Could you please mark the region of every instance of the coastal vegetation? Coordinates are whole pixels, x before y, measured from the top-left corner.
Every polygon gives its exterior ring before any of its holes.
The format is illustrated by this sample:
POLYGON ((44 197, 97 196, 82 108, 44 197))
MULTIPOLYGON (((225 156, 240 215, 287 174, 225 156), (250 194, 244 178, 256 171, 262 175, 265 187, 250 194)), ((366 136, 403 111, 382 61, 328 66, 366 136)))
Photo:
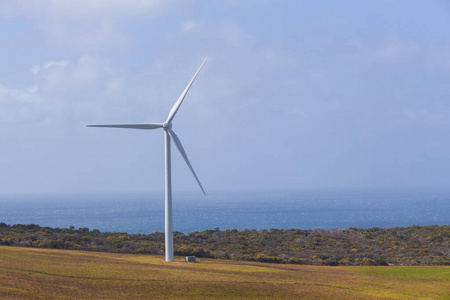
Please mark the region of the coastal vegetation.
POLYGON ((181 258, 177 256, 175 262, 165 263, 162 255, 146 255, 126 254, 86 251, 78 251, 0 246, 0 299, 211 299, 385 299, 450 299, 449 267, 443 266, 411 267, 379 267, 313 266, 280 264, 211 259, 202 259, 197 263, 181 262, 181 258))
MULTIPOLYGON (((175 255, 184 256, 192 255, 204 258, 213 258, 272 263, 339 266, 384 265, 409 266, 426 265, 450 265, 450 226, 412 226, 404 228, 400 227, 386 229, 378 228, 360 229, 356 228, 342 229, 320 229, 302 230, 298 229, 242 230, 209 230, 186 234, 174 232, 175 255)), ((26 225, 8 225, 0 222, 0 245, 26 247, 81 250, 135 254, 164 254, 164 233, 136 234, 101 232, 97 229, 79 228, 57 228, 43 227, 34 224, 26 225)))

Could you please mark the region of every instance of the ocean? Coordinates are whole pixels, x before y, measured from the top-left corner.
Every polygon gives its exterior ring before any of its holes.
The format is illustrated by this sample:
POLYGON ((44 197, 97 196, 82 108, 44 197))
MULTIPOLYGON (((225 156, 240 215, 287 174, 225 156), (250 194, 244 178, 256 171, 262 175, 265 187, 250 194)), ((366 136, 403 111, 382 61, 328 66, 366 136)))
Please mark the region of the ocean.
MULTIPOLYGON (((185 233, 218 228, 223 230, 228 229, 321 229, 337 228, 342 229, 353 227, 362 228, 378 227, 385 228, 418 225, 450 225, 450 190, 315 190, 301 191, 289 190, 241 191, 211 192, 205 197, 202 193, 184 193, 173 191, 173 204, 174 230, 185 233)), ((70 226, 81 228, 98 229, 103 232, 151 233, 164 231, 164 194, 122 194, 110 195, 88 194, 54 195, 0 196, 0 221, 9 224, 36 224, 43 226, 66 228, 70 226)))

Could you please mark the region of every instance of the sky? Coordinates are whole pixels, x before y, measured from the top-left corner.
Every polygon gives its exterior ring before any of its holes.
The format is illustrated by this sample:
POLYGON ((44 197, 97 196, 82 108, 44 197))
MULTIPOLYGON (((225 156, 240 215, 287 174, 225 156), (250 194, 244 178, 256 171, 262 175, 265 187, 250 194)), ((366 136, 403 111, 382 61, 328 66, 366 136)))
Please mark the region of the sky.
MULTIPOLYGON (((173 121, 173 130, 177 133, 206 192, 223 190, 359 188, 448 188, 450 164, 450 1, 383 0, 371 1, 305 1, 263 0, 259 1, 107 0, 1 0, 0 6, 0 194, 93 193, 133 193, 164 192, 164 131, 88 128, 86 124, 164 122, 172 106, 206 56, 207 60, 173 121)), ((179 191, 202 192, 180 156, 173 147, 173 189, 179 191)))

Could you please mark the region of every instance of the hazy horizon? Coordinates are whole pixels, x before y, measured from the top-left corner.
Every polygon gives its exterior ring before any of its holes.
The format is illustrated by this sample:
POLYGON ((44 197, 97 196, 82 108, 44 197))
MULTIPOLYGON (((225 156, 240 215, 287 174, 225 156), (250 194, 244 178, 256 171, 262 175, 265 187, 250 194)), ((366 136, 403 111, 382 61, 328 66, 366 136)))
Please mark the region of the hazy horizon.
MULTIPOLYGON (((217 228, 223 229, 296 229, 364 228, 377 227, 384 228, 438 225, 449 225, 450 190, 442 191, 354 191, 288 191, 283 191, 243 192, 230 192, 212 193, 205 197, 201 194, 194 193, 175 192, 173 202, 174 230, 186 233, 217 228)), ((70 227, 97 229, 110 232, 147 233, 164 231, 164 194, 104 195, 48 195, 20 197, 0 197, 0 204, 2 216, 0 221, 10 225, 17 224, 37 224, 41 226, 64 228, 70 227)))

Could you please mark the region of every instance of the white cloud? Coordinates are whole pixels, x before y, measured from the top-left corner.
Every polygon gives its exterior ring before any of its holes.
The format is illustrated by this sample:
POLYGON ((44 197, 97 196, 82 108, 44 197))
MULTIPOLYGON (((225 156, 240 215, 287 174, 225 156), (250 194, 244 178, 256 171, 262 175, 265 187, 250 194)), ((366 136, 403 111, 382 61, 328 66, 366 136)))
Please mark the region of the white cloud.
POLYGON ((42 104, 43 100, 39 93, 39 88, 35 85, 21 90, 21 89, 8 88, 0 84, 0 102, 1 106, 0 115, 0 122, 20 122, 34 118, 34 113, 38 107, 42 104))
POLYGON ((200 25, 201 23, 195 20, 189 20, 181 24, 181 29, 183 33, 186 32, 190 31, 194 29, 200 25))
POLYGON ((352 41, 351 45, 353 53, 349 56, 347 58, 352 61, 356 61, 361 64, 384 63, 388 63, 388 64, 400 62, 411 59, 420 54, 420 49, 414 42, 388 37, 383 41, 376 43, 369 44, 368 41, 362 40, 360 39, 352 41))
POLYGON ((26 17, 45 38, 50 43, 74 51, 80 50, 91 53, 99 50, 112 49, 116 51, 125 49, 128 45, 128 38, 125 32, 126 28, 122 26, 127 19, 143 16, 147 18, 162 14, 168 10, 176 10, 183 6, 184 0, 135 0, 131 1, 121 0, 35 0, 10 1, 0 1, 0 16, 16 17, 22 20, 26 17))
POLYGON ((415 44, 411 42, 401 41, 390 41, 392 42, 387 42, 383 44, 377 49, 374 50, 374 54, 376 58, 377 58, 381 61, 392 62, 399 60, 410 58, 419 53, 418 48, 415 44))
POLYGON ((297 107, 294 107, 290 110, 286 112, 289 113, 289 112, 298 118, 299 120, 304 121, 308 120, 309 119, 309 115, 308 114, 305 110, 301 108, 296 106, 297 107))
POLYGON ((126 47, 127 43, 127 37, 121 30, 118 22, 107 18, 99 17, 99 18, 84 20, 81 22, 77 20, 58 18, 51 19, 44 22, 44 33, 50 42, 59 46, 70 48, 70 50, 93 51, 104 49, 112 48, 116 50, 120 50, 126 47))
POLYGON ((242 47, 246 45, 254 45, 254 39, 249 35, 240 27, 238 23, 229 21, 225 21, 220 23, 216 30, 217 38, 225 42, 230 46, 238 47, 242 47))
POLYGON ((427 54, 426 61, 429 67, 433 69, 439 69, 443 70, 450 71, 450 47, 447 45, 440 47, 436 47, 430 50, 427 54))
POLYGON ((124 86, 121 72, 102 61, 90 56, 83 56, 74 62, 67 60, 52 60, 39 64, 34 65, 31 69, 36 84, 24 89, 10 87, 0 84, 0 103, 2 108, 0 114, 0 121, 16 122, 14 121, 47 122, 69 116, 75 116, 76 119, 104 113, 96 106, 103 106, 103 102, 111 99, 119 100, 124 86))
POLYGON ((295 66, 295 60, 291 57, 287 55, 282 55, 284 54, 280 53, 273 49, 263 49, 259 54, 261 61, 265 61, 265 66, 271 70, 280 70, 293 69, 295 66))
POLYGON ((41 67, 37 66, 40 70, 40 82, 45 90, 54 92, 57 91, 64 91, 73 88, 78 88, 90 86, 96 83, 99 78, 99 63, 93 58, 89 56, 83 56, 78 59, 78 61, 71 67, 69 61, 65 60, 57 61, 51 61, 44 63, 41 67))
POLYGON ((7 1, 1 4, 0 7, 3 11, 11 14, 34 13, 38 12, 46 15, 62 17, 69 17, 80 18, 102 16, 132 16, 159 12, 167 8, 179 4, 184 1, 176 0, 169 1, 167 0, 135 0, 131 1, 123 0, 79 0, 75 1, 71 0, 23 0, 21 1, 7 1))
POLYGON ((38 93, 39 89, 36 85, 22 90, 18 89, 10 88, 0 85, 0 103, 11 102, 15 102, 32 103, 41 102, 41 99, 38 93))
POLYGON ((446 111, 441 111, 437 112, 435 111, 431 111, 427 109, 409 109, 404 112, 404 116, 407 121, 415 123, 420 123, 430 125, 450 125, 450 112, 446 111))
POLYGON ((35 75, 36 75, 38 74, 40 70, 40 66, 39 65, 35 65, 29 70, 35 75))
POLYGON ((78 61, 77 65, 68 76, 73 83, 78 86, 82 86, 95 84, 99 79, 102 66, 100 64, 97 60, 91 57, 87 56, 82 56, 78 61))
MULTIPOLYGON (((59 67, 64 68, 68 66, 69 62, 65 60, 61 60, 63 61, 50 61, 44 64, 43 67, 47 69, 53 67, 59 67)), ((34 66, 33 68, 37 67, 39 71, 39 66, 34 66)))
POLYGON ((123 90, 123 80, 119 79, 115 78, 117 79, 113 79, 106 83, 105 94, 111 98, 113 98, 117 99, 121 97, 123 90))

